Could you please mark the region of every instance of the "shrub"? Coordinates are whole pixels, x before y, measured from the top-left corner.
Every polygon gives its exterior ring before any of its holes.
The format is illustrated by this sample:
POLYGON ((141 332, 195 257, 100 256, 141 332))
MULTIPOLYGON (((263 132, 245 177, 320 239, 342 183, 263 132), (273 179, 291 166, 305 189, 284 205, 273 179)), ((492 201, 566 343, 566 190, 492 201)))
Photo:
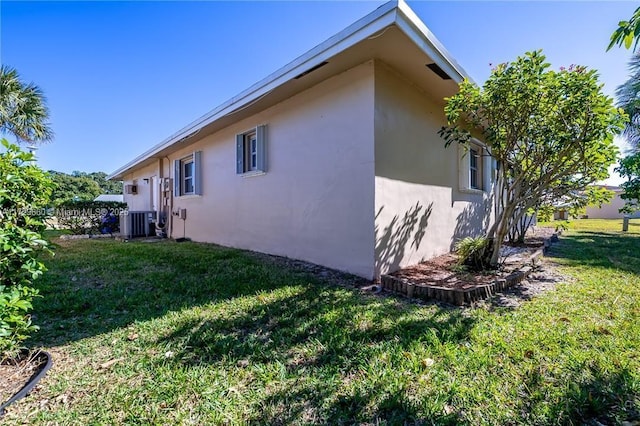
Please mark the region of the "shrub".
POLYGON ((47 242, 43 239, 45 207, 48 203, 52 188, 52 183, 45 173, 35 165, 33 155, 22 151, 15 145, 10 144, 5 140, 1 140, 6 152, 0 153, 0 357, 8 356, 19 348, 19 344, 35 329, 27 313, 31 308, 31 302, 37 291, 31 285, 46 269, 39 258, 42 253, 51 253, 47 242))
POLYGON ((119 214, 127 208, 127 204, 119 202, 97 201, 71 201, 61 204, 56 211, 56 215, 59 226, 68 229, 74 234, 79 234, 110 233, 119 232, 119 214))
POLYGON ((32 332, 36 331, 38 327, 32 324, 30 315, 28 313, 32 308, 32 301, 34 297, 38 295, 38 291, 32 287, 18 285, 7 289, 5 286, 0 286, 0 356, 0 360, 5 357, 12 357, 16 355, 21 343, 29 337, 32 332))
POLYGON ((485 237, 466 237, 458 242, 455 247, 455 251, 459 256, 459 264, 464 265, 475 271, 482 271, 488 269, 490 265, 492 243, 490 245, 490 240, 485 237))

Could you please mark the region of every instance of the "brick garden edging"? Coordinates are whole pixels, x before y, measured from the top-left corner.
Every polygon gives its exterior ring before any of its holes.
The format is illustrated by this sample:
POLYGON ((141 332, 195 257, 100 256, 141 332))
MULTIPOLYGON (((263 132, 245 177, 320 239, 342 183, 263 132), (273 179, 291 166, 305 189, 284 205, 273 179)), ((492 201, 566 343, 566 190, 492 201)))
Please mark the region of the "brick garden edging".
POLYGON ((537 250, 530 256, 524 267, 502 278, 497 279, 491 283, 480 285, 468 285, 462 288, 451 288, 440 286, 436 283, 432 284, 424 284, 414 283, 405 278, 401 278, 390 275, 381 275, 381 285, 384 290, 403 295, 410 298, 417 298, 427 300, 433 299, 461 306, 485 299, 491 297, 496 293, 512 287, 521 282, 530 274, 539 258, 546 252, 552 243, 558 240, 558 232, 544 242, 543 248, 537 250))

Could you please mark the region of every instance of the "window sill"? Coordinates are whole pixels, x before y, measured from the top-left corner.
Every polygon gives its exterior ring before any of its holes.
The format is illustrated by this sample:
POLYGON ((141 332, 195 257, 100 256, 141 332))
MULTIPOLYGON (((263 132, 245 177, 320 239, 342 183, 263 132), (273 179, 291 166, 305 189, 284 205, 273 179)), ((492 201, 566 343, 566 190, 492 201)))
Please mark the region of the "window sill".
POLYGON ((200 198, 203 196, 201 195, 193 194, 190 194, 186 195, 181 195, 175 198, 182 200, 187 199, 191 199, 200 198))
POLYGON ((484 190, 471 188, 461 188, 458 190, 462 193, 477 195, 484 195, 486 192, 484 190))
POLYGON ((244 178, 248 178, 265 175, 267 173, 263 171, 253 171, 249 172, 246 172, 240 175, 244 178))

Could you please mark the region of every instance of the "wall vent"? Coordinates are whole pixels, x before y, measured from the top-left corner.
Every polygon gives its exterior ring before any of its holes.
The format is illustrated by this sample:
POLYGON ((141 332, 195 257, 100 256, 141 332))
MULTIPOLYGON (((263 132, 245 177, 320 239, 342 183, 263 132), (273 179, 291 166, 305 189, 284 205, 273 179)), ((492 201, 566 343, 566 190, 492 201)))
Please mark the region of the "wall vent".
POLYGON ((325 61, 321 63, 294 77, 294 79, 299 79, 322 67, 328 64, 328 63, 329 62, 325 61))
POLYGON ((434 63, 430 63, 432 64, 426 64, 427 67, 441 78, 441 79, 446 80, 450 80, 451 78, 445 71, 436 64, 434 63))

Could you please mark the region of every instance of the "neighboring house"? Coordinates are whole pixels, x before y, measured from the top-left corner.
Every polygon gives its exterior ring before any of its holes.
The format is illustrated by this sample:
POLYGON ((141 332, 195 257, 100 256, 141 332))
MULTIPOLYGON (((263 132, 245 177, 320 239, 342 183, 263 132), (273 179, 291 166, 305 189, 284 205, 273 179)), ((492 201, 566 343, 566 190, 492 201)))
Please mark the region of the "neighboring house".
MULTIPOLYGON (((609 203, 604 204, 600 207, 596 206, 590 206, 586 208, 586 216, 591 219, 593 218, 606 219, 616 219, 623 218, 624 214, 619 211, 624 205, 626 201, 621 198, 621 194, 624 192, 620 187, 614 186, 602 186, 605 188, 616 193, 609 203)), ((640 218, 640 212, 636 212, 628 216, 632 218, 640 218)))
POLYGON ((553 220, 569 220, 569 210, 567 207, 563 206, 556 206, 556 207, 554 211, 553 220))
POLYGON ((569 220, 571 217, 571 211, 574 206, 571 202, 567 201, 571 198, 568 197, 563 197, 554 203, 553 204, 554 211, 553 214, 553 220, 569 220))
POLYGON ((122 194, 101 194, 94 199, 94 201, 109 202, 124 202, 124 195, 122 194))
POLYGON ((459 82, 467 75, 408 6, 403 1, 386 4, 118 169, 109 178, 125 181, 125 199, 130 211, 154 211, 170 237, 182 237, 305 260, 370 278, 449 252, 460 237, 483 234, 494 211, 492 190, 495 167, 482 143, 476 140, 468 154, 455 145, 448 148, 436 132, 445 124, 444 98, 457 92, 459 82))

